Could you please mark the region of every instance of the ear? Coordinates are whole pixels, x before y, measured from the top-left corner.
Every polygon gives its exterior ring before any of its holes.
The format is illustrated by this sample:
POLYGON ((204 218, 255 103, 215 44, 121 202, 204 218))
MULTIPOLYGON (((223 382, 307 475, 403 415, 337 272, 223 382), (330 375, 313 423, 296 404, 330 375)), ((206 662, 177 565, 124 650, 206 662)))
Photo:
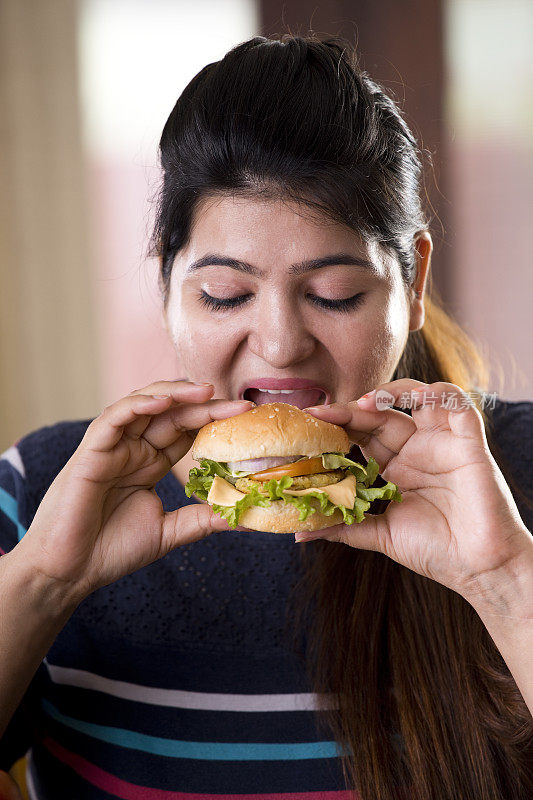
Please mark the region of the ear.
POLYGON ((424 297, 433 248, 432 238, 428 231, 421 231, 415 235, 415 242, 416 276, 412 286, 409 288, 410 296, 410 319, 409 330, 412 331, 422 329, 425 320, 424 297))

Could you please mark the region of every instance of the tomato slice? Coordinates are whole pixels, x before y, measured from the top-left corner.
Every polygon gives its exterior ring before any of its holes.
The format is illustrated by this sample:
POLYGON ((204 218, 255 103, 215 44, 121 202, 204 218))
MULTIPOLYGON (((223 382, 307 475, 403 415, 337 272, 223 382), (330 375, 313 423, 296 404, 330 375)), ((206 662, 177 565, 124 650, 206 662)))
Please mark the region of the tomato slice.
POLYGON ((321 457, 315 457, 304 460, 266 469, 247 476, 253 480, 262 481, 267 481, 273 479, 279 480, 284 477, 296 477, 310 474, 323 473, 331 471, 323 466, 321 457))

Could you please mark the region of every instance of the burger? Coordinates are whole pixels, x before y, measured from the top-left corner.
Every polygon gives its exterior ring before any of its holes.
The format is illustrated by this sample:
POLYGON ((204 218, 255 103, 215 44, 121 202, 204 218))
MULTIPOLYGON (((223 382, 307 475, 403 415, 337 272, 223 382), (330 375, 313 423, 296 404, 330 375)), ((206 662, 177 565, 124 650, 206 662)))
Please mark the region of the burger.
POLYGON ((239 525, 253 530, 277 533, 290 533, 322 529, 341 523, 350 525, 361 522, 375 500, 401 501, 401 495, 396 485, 381 478, 382 486, 373 486, 379 474, 379 467, 373 457, 363 464, 347 458, 351 445, 343 427, 317 419, 294 405, 283 403, 267 403, 232 417, 211 422, 199 430, 192 446, 192 457, 201 465, 190 470, 185 490, 188 498, 193 494, 205 501, 233 527, 239 525))

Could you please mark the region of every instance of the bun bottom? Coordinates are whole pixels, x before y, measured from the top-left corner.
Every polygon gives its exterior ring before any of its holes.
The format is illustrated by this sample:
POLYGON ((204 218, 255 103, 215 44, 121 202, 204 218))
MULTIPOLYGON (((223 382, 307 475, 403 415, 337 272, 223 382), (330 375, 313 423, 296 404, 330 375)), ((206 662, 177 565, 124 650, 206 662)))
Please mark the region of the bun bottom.
MULTIPOLYGON (((239 518, 239 525, 257 531, 277 533, 294 533, 298 531, 312 531, 327 528, 343 522, 343 513, 337 509, 329 517, 316 510, 303 521, 299 521, 299 510, 293 505, 282 500, 271 502, 270 507, 253 506, 247 509, 239 518)), ((311 499, 312 506, 316 506, 311 499)))

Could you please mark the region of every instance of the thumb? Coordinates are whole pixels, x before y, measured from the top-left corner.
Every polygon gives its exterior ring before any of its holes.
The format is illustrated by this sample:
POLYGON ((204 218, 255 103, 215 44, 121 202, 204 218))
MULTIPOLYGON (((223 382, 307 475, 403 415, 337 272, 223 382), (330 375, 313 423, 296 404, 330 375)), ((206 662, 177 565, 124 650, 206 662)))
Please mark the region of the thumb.
POLYGON ((17 785, 8 773, 0 771, 0 800, 23 800, 23 797, 17 785))
POLYGON ((179 546, 191 543, 207 537, 210 533, 231 530, 228 521, 215 513, 210 505, 206 503, 199 503, 185 506, 172 512, 166 512, 163 525, 162 542, 162 551, 166 553, 179 546))
POLYGON ((305 542, 319 539, 340 542, 359 549, 370 550, 387 554, 386 543, 389 537, 389 530, 385 511, 384 513, 373 515, 367 515, 362 522, 349 525, 342 523, 328 528, 315 531, 303 531, 295 533, 295 542, 305 542))

